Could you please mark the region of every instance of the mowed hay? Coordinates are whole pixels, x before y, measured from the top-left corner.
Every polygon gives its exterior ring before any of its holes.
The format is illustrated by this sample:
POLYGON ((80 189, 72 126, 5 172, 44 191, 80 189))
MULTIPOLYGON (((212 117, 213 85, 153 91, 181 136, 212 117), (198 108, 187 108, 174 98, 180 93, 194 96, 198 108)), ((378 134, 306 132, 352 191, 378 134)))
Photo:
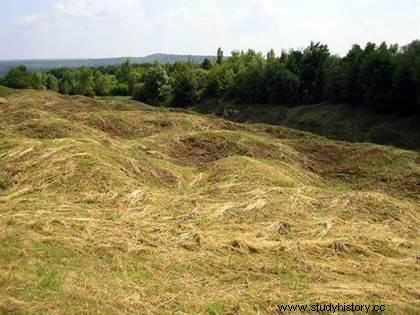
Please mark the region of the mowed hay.
POLYGON ((98 142, 87 139, 76 140, 68 139, 59 139, 46 143, 34 143, 28 142, 24 145, 20 145, 2 154, 5 176, 14 187, 20 189, 25 186, 25 193, 33 192, 58 193, 90 202, 107 200, 111 201, 121 197, 123 193, 143 186, 145 182, 157 185, 174 185, 177 181, 176 177, 166 170, 158 167, 145 159, 139 161, 123 154, 124 148, 105 146, 98 142))
POLYGON ((304 154, 308 158, 306 163, 309 169, 315 173, 331 180, 337 180, 341 183, 345 182, 348 185, 356 189, 362 189, 383 190, 396 195, 419 196, 420 190, 420 181, 419 152, 397 149, 391 147, 368 144, 353 144, 323 139, 324 140, 316 139, 310 140, 302 139, 300 140, 285 140, 284 142, 304 154))
POLYGON ((247 156, 236 155, 218 160, 208 166, 209 181, 215 184, 231 182, 240 185, 247 183, 254 186, 265 186, 292 187, 307 184, 319 178, 315 175, 302 168, 299 163, 288 163, 281 160, 271 159, 258 159, 247 156))
POLYGON ((263 137, 263 139, 241 132, 220 130, 218 131, 207 131, 191 133, 182 136, 174 140, 172 150, 173 157, 188 165, 193 165, 211 162, 224 158, 236 155, 248 156, 256 158, 275 159, 279 160, 286 159, 285 151, 288 150, 280 144, 267 143, 263 137))
POLYGON ((44 117, 43 119, 30 120, 22 123, 16 126, 12 132, 17 133, 21 135, 29 138, 38 139, 49 139, 66 138, 75 137, 88 134, 90 130, 69 124, 69 122, 65 120, 61 120, 48 117, 44 117))
POLYGON ((388 314, 415 314, 419 312, 419 256, 420 250, 419 153, 376 145, 339 142, 291 129, 265 125, 242 125, 185 111, 151 108, 143 104, 115 99, 97 101, 79 96, 63 96, 48 92, 25 91, 3 96, 0 105, 0 264, 0 313, 33 314, 91 314, 274 314, 278 304, 305 303, 384 303, 388 314))
POLYGON ((73 119, 79 120, 84 124, 92 128, 98 129, 113 137, 118 137, 130 139, 143 137, 164 131, 165 127, 170 127, 172 123, 169 121, 155 121, 145 120, 142 112, 135 111, 119 112, 105 111, 107 112, 87 113, 79 114, 73 117, 73 119))

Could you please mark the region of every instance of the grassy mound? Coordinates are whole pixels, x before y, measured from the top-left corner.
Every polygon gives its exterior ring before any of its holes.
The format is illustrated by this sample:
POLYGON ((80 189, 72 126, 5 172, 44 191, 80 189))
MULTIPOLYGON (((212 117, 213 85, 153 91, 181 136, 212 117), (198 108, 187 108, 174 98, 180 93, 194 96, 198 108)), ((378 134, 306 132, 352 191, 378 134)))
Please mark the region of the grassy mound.
POLYGON ((204 132, 198 132, 182 136, 178 139, 174 139, 174 145, 172 156, 190 165, 215 161, 227 157, 235 155, 240 155, 260 158, 281 159, 284 155, 280 144, 275 145, 264 141, 264 139, 240 132, 228 131, 206 131, 204 132))
POLYGON ((12 89, 4 86, 0 85, 0 97, 3 97, 11 95, 18 92, 17 91, 17 90, 12 89))
POLYGON ((244 125, 183 111, 154 108, 127 99, 106 99, 94 100, 78 96, 63 96, 48 92, 25 91, 2 96, 0 103, 0 274, 0 313, 121 313, 170 314, 174 313, 241 314, 273 314, 280 303, 384 303, 388 314, 417 314, 420 310, 419 299, 420 205, 420 156, 418 152, 365 143, 353 144, 331 140, 305 132, 262 124, 244 125))

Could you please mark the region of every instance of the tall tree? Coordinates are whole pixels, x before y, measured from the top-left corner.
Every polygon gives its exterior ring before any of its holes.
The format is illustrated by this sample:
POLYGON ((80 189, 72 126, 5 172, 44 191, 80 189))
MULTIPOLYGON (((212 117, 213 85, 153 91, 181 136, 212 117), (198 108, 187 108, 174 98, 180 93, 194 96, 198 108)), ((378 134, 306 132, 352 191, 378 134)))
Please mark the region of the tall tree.
POLYGON ((311 42, 309 47, 304 50, 301 62, 302 97, 304 102, 312 103, 323 101, 326 76, 326 67, 329 54, 328 46, 318 43, 311 42))
POLYGON ((75 74, 75 75, 77 94, 93 97, 95 95, 94 88, 94 80, 93 73, 91 69, 86 67, 82 67, 77 70, 75 74))
POLYGON ((350 49, 342 61, 343 65, 343 74, 345 78, 344 94, 344 98, 351 103, 355 104, 359 104, 363 102, 362 71, 362 63, 364 54, 362 48, 356 44, 350 49))
POLYGON ((400 53, 396 55, 396 71, 392 91, 393 98, 392 99, 393 104, 398 104, 395 110, 405 114, 413 112, 420 109, 420 40, 416 40, 401 48, 400 53))
POLYGON ((58 91, 58 79, 52 74, 48 74, 46 80, 46 88, 49 89, 47 90, 58 91))
POLYGON ((216 63, 220 65, 221 63, 222 65, 223 57, 223 52, 220 46, 217 50, 217 56, 216 63))
POLYGON ((378 48, 369 44, 365 47, 364 53, 362 71, 363 92, 364 102, 381 110, 387 110, 390 105, 391 91, 395 73, 395 65, 393 61, 392 55, 388 49, 386 43, 382 43, 378 48))

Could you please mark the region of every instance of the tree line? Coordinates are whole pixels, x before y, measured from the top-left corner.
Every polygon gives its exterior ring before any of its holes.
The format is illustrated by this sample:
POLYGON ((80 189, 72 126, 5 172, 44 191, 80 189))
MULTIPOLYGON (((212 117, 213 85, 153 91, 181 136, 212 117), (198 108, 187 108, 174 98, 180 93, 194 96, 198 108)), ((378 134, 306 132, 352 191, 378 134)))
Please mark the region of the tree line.
POLYGON ((291 106, 324 102, 348 103, 354 106, 366 106, 384 112, 412 113, 420 108, 420 40, 416 40, 405 46, 368 43, 363 47, 356 44, 342 57, 330 53, 327 45, 311 42, 306 49, 283 51, 277 56, 272 49, 265 55, 254 50, 242 51, 233 51, 228 58, 224 58, 220 47, 217 51, 217 59, 213 62, 206 58, 200 65, 191 61, 168 64, 131 64, 129 60, 118 66, 112 65, 93 68, 83 67, 74 69, 66 68, 57 68, 42 72, 31 73, 23 66, 12 67, 5 76, 0 79, 0 84, 14 88, 50 89, 65 94, 75 94, 88 96, 129 95, 136 99, 150 104, 183 107, 193 106, 205 98, 227 99, 247 103, 267 103, 291 106))

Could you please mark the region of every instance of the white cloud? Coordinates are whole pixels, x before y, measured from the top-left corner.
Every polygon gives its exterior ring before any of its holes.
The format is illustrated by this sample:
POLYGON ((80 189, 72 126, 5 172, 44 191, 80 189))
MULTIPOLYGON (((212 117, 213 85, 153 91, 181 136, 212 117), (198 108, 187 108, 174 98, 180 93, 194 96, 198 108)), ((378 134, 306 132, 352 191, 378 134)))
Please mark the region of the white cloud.
POLYGON ((419 8, 411 3, 378 2, 310 1, 196 1, 170 1, 166 2, 154 1, 73 1, 45 2, 39 10, 15 17, 13 23, 0 22, 0 36, 10 44, 0 46, 0 58, 61 57, 92 57, 137 56, 157 52, 200 54, 214 53, 218 46, 222 46, 226 53, 234 49, 243 49, 252 48, 265 51, 273 47, 277 52, 283 48, 296 48, 306 46, 311 39, 328 43, 333 52, 344 53, 353 42, 379 41, 383 40, 405 43, 416 38, 420 34, 419 21, 419 8))
POLYGON ((43 14, 31 14, 33 15, 23 16, 19 16, 13 23, 12 22, 13 26, 19 27, 32 26, 42 21, 46 20, 48 16, 43 14))

